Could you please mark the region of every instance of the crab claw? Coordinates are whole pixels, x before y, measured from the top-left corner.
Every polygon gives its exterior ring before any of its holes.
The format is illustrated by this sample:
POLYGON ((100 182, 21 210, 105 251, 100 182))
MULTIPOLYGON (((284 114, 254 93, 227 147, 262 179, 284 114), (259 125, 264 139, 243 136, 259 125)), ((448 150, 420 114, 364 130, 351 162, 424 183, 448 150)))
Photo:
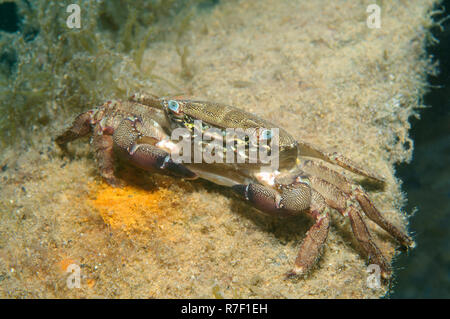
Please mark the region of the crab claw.
POLYGON ((315 223, 308 231, 300 248, 296 259, 294 268, 286 274, 288 278, 304 275, 315 265, 327 238, 330 226, 330 219, 328 210, 324 198, 317 192, 309 188, 308 184, 302 183, 286 185, 280 194, 274 189, 269 188, 259 184, 239 185, 232 186, 232 189, 254 205, 254 207, 264 212, 270 213, 277 216, 291 216, 304 212, 314 219, 315 223))
POLYGON ((245 185, 240 184, 232 186, 232 189, 239 195, 248 201, 257 209, 263 212, 280 217, 297 215, 309 207, 311 195, 309 187, 303 184, 298 184, 290 188, 288 188, 279 192, 273 189, 260 184, 251 184, 245 185))
POLYGON ((279 194, 274 190, 263 186, 259 184, 251 184, 245 185, 240 184, 232 186, 232 189, 240 196, 251 202, 255 208, 264 212, 273 213, 280 209, 279 205, 281 198, 279 194))
POLYGON ((132 144, 128 152, 128 156, 130 160, 134 165, 143 169, 155 169, 162 170, 166 169, 179 176, 189 179, 194 179, 198 176, 182 164, 175 163, 171 158, 169 153, 154 146, 149 144, 132 144))
POLYGON ((142 137, 140 132, 136 128, 136 120, 124 119, 115 131, 113 136, 114 146, 118 153, 134 165, 145 170, 151 170, 155 169, 159 171, 169 171, 181 177, 189 179, 193 179, 198 178, 196 174, 183 165, 173 161, 169 153, 153 145, 152 141, 157 141, 153 138, 149 137, 142 137))

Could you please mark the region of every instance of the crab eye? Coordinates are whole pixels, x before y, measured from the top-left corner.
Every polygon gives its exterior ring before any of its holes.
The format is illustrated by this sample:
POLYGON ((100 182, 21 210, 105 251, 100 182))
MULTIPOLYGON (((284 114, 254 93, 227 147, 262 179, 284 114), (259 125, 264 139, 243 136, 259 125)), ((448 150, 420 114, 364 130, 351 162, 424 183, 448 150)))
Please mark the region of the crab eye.
POLYGON ((168 100, 168 106, 169 110, 170 110, 174 113, 179 114, 181 110, 181 108, 178 102, 174 100, 170 100, 169 102, 168 100))
POLYGON ((260 134, 260 139, 263 140, 268 140, 272 139, 273 135, 273 134, 272 130, 264 129, 260 134))

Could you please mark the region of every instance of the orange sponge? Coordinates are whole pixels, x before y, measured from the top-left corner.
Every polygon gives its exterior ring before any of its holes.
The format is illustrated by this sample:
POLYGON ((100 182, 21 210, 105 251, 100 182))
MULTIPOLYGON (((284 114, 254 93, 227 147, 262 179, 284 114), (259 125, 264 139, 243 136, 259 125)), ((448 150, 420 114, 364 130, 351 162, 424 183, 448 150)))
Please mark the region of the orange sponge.
POLYGON ((101 215, 105 223, 111 226, 111 228, 124 231, 128 234, 150 233, 160 233, 165 230, 167 230, 174 224, 182 218, 182 214, 181 209, 182 199, 176 190, 171 189, 170 185, 170 181, 163 177, 161 181, 162 186, 153 188, 149 190, 138 186, 129 185, 119 188, 112 187, 103 182, 99 183, 93 183, 91 186, 93 197, 90 201, 91 206, 95 208, 101 215))

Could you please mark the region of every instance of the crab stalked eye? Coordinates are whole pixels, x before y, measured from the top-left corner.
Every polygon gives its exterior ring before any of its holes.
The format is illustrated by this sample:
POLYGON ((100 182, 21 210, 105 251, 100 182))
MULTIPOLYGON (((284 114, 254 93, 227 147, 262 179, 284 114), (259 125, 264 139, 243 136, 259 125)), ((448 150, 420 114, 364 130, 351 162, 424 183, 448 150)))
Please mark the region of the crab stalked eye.
POLYGON ((169 100, 168 103, 168 109, 174 113, 176 114, 180 114, 181 113, 181 109, 180 105, 177 101, 173 100, 169 100))
POLYGON ((273 135, 273 134, 272 130, 265 129, 261 131, 260 136, 260 140, 268 140, 272 139, 273 135))

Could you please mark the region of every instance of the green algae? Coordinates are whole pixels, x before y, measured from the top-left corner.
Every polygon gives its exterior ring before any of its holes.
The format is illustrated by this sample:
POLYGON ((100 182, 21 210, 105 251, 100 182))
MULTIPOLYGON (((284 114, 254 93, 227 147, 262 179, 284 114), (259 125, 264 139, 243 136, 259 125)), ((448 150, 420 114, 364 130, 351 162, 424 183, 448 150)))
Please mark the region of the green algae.
MULTIPOLYGON (((163 38, 165 33, 172 28, 185 29, 191 16, 183 13, 182 8, 206 2, 196 0, 184 1, 175 0, 155 1, 134 1, 114 0, 112 1, 81 1, 75 2, 80 5, 81 29, 70 29, 65 23, 69 15, 66 11, 67 4, 62 2, 26 1, 17 2, 18 12, 22 20, 19 32, 13 33, 0 32, 0 51, 3 57, 0 66, 0 129, 0 142, 2 146, 15 142, 19 139, 26 140, 28 134, 38 127, 50 124, 52 119, 61 115, 73 114, 111 97, 124 98, 130 89, 150 88, 152 81, 165 81, 164 76, 147 72, 144 78, 141 71, 142 57, 145 50, 153 41, 163 38), (115 72, 119 66, 121 72, 115 72)), ((183 74, 187 77, 192 76, 191 72, 186 66, 186 49, 181 59, 183 66, 183 74)), ((178 88, 169 81, 169 87, 178 88)))

